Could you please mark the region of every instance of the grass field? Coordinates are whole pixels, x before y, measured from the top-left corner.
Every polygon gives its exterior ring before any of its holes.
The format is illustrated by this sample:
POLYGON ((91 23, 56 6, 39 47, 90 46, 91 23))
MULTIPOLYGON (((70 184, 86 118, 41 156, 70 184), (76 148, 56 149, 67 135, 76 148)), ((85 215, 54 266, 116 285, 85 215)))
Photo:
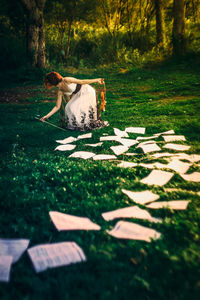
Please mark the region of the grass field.
MULTIPOLYGON (((149 174, 150 170, 140 167, 123 169, 116 166, 117 162, 70 159, 66 157, 73 152, 59 152, 54 150, 57 145, 55 140, 72 136, 77 137, 81 132, 62 131, 36 120, 35 115, 43 116, 52 108, 55 92, 45 92, 41 83, 28 81, 24 84, 15 83, 1 89, 2 101, 0 107, 1 169, 0 194, 0 238, 30 238, 30 247, 39 244, 66 241, 75 241, 84 251, 87 257, 87 262, 49 270, 36 275, 26 252, 12 268, 10 284, 0 283, 0 299, 28 300, 33 299, 81 299, 135 299, 140 300, 167 299, 174 300, 199 299, 200 291, 200 241, 199 237, 200 219, 200 196, 186 191, 200 192, 200 184, 184 181, 177 173, 165 187, 153 186, 152 191, 160 195, 160 200, 191 200, 186 211, 175 211, 168 209, 149 211, 153 216, 163 218, 163 222, 156 224, 141 220, 131 219, 130 221, 158 230, 162 235, 161 239, 148 243, 140 241, 120 240, 106 234, 119 220, 107 222, 100 216, 102 212, 133 205, 132 201, 122 193, 121 188, 137 191, 148 189, 140 180, 149 174), (87 217, 101 226, 101 231, 90 231, 58 232, 50 220, 49 215, 50 209, 74 215, 87 217), (165 192, 166 187, 179 188, 180 191, 169 193, 165 192)), ((158 67, 142 69, 122 69, 118 68, 94 70, 74 75, 80 78, 93 78, 101 76, 105 78, 107 90, 107 106, 102 118, 110 123, 109 127, 94 131, 90 143, 98 142, 103 133, 113 134, 113 127, 123 130, 130 126, 146 127, 146 135, 173 129, 178 134, 185 135, 188 144, 191 148, 187 153, 200 154, 200 61, 191 61, 175 63, 170 62, 158 67)), ((101 148, 92 149, 85 146, 86 140, 79 140, 76 149, 111 154, 110 146, 119 144, 115 142, 105 142, 101 148)), ((119 161, 123 159, 134 162, 151 162, 151 156, 143 156, 141 151, 141 156, 133 157, 118 156, 119 161)), ((196 162, 188 172, 200 171, 200 167, 196 162)), ((49 120, 58 125, 58 115, 49 120)), ((138 136, 129 134, 132 138, 138 136)), ((159 139, 161 145, 163 139, 159 139)))

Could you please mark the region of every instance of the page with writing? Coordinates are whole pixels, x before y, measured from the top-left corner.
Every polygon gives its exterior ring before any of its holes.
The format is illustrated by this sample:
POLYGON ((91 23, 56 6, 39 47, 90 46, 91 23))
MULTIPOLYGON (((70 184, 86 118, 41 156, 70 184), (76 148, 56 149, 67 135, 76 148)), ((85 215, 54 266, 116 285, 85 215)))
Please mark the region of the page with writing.
POLYGON ((10 278, 10 272, 13 259, 13 257, 12 256, 4 255, 0 255, 0 282, 9 282, 10 278))
POLYGON ((62 243, 47 244, 39 245, 28 249, 28 254, 33 264, 34 268, 37 273, 45 270, 49 268, 51 268, 68 265, 75 263, 86 261, 86 257, 82 249, 74 242, 60 242, 62 243))
POLYGON ((19 259, 23 253, 24 253, 27 248, 29 244, 29 240, 23 239, 0 239, 0 255, 11 256, 13 257, 13 263, 14 263, 19 260, 19 259))

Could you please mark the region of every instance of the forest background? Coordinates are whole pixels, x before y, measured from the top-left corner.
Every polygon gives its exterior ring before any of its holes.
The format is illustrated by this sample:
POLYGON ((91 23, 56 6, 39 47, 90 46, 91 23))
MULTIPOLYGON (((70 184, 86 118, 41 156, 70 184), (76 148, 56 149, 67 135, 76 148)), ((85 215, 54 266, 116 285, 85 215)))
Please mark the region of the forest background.
POLYGON ((6 0, 0 0, 0 62, 2 70, 21 68, 29 66, 43 68, 56 65, 91 68, 100 65, 121 64, 133 64, 139 66, 154 61, 161 61, 173 55, 180 56, 200 51, 200 0, 101 0, 97 1, 89 0, 20 0, 16 1, 6 0))

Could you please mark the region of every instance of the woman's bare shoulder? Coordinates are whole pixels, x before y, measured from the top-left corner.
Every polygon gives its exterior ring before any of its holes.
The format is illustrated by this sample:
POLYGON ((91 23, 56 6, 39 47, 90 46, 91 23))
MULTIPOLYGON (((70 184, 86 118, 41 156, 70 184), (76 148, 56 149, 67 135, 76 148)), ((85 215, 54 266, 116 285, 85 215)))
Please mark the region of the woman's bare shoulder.
POLYGON ((68 84, 72 83, 76 83, 81 80, 78 79, 73 77, 64 77, 64 81, 68 84))

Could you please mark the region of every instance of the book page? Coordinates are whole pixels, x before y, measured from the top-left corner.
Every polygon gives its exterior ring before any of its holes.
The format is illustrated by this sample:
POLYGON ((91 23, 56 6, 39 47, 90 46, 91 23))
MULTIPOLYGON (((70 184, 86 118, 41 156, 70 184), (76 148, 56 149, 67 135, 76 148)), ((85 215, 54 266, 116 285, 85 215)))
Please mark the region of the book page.
POLYGON ((138 147, 142 149, 145 154, 148 153, 152 152, 161 151, 161 149, 157 144, 153 143, 151 144, 147 144, 143 145, 145 144, 138 146, 138 147))
POLYGON ((107 233, 117 238, 127 239, 138 240, 142 240, 147 242, 151 242, 151 239, 156 239, 160 238, 161 234, 155 230, 150 228, 139 225, 134 223, 122 221, 119 221, 111 231, 107 233))
POLYGON ((169 143, 165 145, 164 144, 163 148, 171 149, 172 150, 182 151, 186 151, 190 149, 190 146, 183 145, 179 144, 175 144, 169 143))
POLYGON ((139 204, 144 204, 158 200, 160 198, 159 195, 155 194, 152 192, 148 190, 137 192, 130 191, 125 189, 122 189, 122 192, 127 195, 130 199, 139 204))
POLYGON ((0 255, 0 282, 9 282, 10 278, 10 272, 13 259, 13 257, 11 256, 4 255, 0 255))
POLYGON ((119 155, 123 154, 123 153, 128 151, 130 149, 128 147, 124 146, 113 146, 109 148, 117 155, 119 155))
POLYGON ((185 136, 181 135, 164 135, 162 136, 165 142, 182 141, 186 141, 185 136))
POLYGON ((95 154, 95 153, 84 151, 79 151, 75 152, 68 156, 70 158, 77 158, 88 159, 96 155, 95 154))
POLYGON ((130 147, 136 144, 138 144, 138 141, 137 141, 133 139, 122 138, 118 141, 125 146, 130 147))
POLYGON ((130 206, 132 207, 127 207, 108 212, 102 213, 102 217, 107 221, 114 220, 112 219, 119 218, 133 218, 147 220, 151 222, 161 222, 161 219, 155 218, 151 216, 149 212, 148 212, 144 209, 142 209, 136 206, 130 206))
POLYGON ((74 242, 60 242, 62 243, 47 244, 39 245, 28 249, 28 254, 33 264, 34 268, 37 273, 40 272, 44 271, 49 268, 53 268, 56 267, 69 265, 73 263, 76 263, 86 261, 86 258, 84 253, 82 249, 74 242))
POLYGON ((153 170, 149 175, 140 181, 141 182, 145 184, 151 185, 155 185, 162 186, 166 184, 174 175, 173 173, 159 170, 153 170))
POLYGON ((100 141, 119 141, 120 139, 120 137, 115 135, 116 136, 106 136, 100 137, 100 141))
POLYGON ((114 131, 115 135, 119 136, 120 137, 129 137, 126 131, 122 131, 116 128, 114 128, 114 131))
POLYGON ((188 181, 196 182, 200 182, 200 172, 194 172, 190 174, 180 174, 182 178, 188 181))
POLYGON ((189 203, 189 201, 185 200, 177 200, 173 201, 161 201, 148 204, 147 207, 153 209, 168 208, 178 210, 185 210, 187 207, 189 203))
POLYGON ((1 255, 8 256, 12 256, 13 258, 13 263, 17 262, 21 256, 25 251, 27 248, 29 244, 29 240, 23 239, 0 239, 0 257, 1 255))
POLYGON ((77 139, 71 136, 71 137, 66 138, 62 140, 56 140, 56 142, 62 144, 66 144, 71 143, 77 140, 77 139))
POLYGON ((145 132, 146 128, 142 127, 127 127, 125 130, 126 132, 140 134, 145 134, 145 132))
POLYGON ((118 158, 114 155, 100 154, 96 155, 93 157, 93 160, 111 160, 116 159, 118 158))
POLYGON ((85 144, 85 146, 93 147, 97 147, 102 146, 103 142, 98 142, 100 143, 90 144, 85 144))
POLYGON ((76 138, 79 139, 83 139, 92 138, 92 133, 88 133, 86 134, 80 135, 76 138))
POLYGON ((66 144, 62 145, 60 145, 55 148, 54 150, 65 151, 70 151, 74 149, 75 149, 76 145, 66 144))
POLYGON ((121 161, 120 164, 117 165, 117 167, 127 168, 131 167, 135 167, 139 164, 136 163, 124 161, 121 161))
POLYGON ((100 226, 92 222, 89 218, 83 217, 79 217, 71 215, 58 212, 54 211, 50 211, 49 214, 52 221, 57 229, 57 230, 61 231, 62 230, 100 230, 101 228, 100 226))

